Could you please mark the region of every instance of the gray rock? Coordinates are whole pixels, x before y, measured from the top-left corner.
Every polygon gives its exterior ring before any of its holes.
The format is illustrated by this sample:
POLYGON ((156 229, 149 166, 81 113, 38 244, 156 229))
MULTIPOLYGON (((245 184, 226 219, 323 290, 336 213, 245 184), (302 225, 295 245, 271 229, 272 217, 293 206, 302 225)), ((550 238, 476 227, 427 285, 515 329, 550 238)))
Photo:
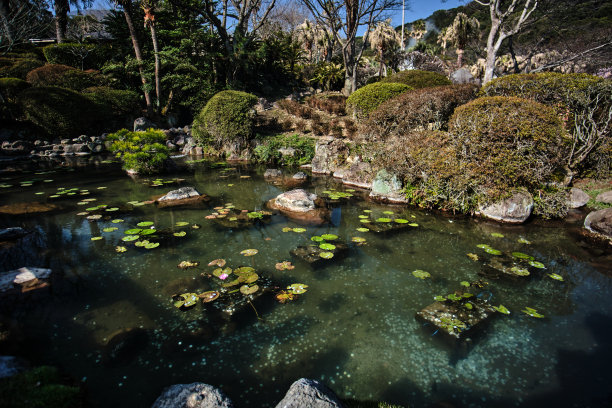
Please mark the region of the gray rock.
POLYGON ((509 198, 493 204, 485 206, 481 206, 479 210, 481 215, 487 218, 506 223, 522 223, 526 221, 533 211, 534 203, 532 196, 528 192, 522 191, 517 191, 509 198))
POLYGON ((289 147, 285 147, 278 149, 278 151, 283 157, 292 157, 295 155, 296 151, 296 149, 289 147))
POLYGON ((567 203, 569 208, 573 209, 582 207, 587 204, 590 199, 589 195, 582 190, 578 188, 571 188, 569 194, 567 203))
POLYGON ((166 145, 168 149, 172 151, 177 150, 177 146, 175 144, 168 140, 167 142, 166 140, 166 145))
POLYGON ((465 84, 474 83, 475 81, 474 77, 472 75, 468 70, 464 68, 460 68, 451 74, 450 78, 454 85, 455 84, 465 84))
POLYGON ((178 146, 184 146, 186 142, 185 137, 183 136, 179 136, 174 139, 174 144, 176 144, 178 146))
POLYGON ((317 142, 315 148, 315 154, 312 160, 311 167, 313 173, 318 174, 331 174, 343 164, 344 158, 348 156, 349 150, 346 144, 340 140, 330 137, 322 137, 317 142))
POLYGON ((332 176, 335 178, 341 179, 344 178, 345 173, 345 169, 339 168, 340 169, 336 169, 333 173, 332 176))
POLYGON ((600 237, 604 238, 612 242, 612 208, 607 208, 602 210, 596 211, 589 213, 585 219, 584 223, 584 227, 590 232, 595 234, 600 237))
POLYGON ((234 403, 218 389, 210 385, 202 383, 193 383, 191 384, 179 384, 168 387, 163 392, 157 399, 152 406, 152 408, 232 408, 234 403))
POLYGON ((342 183, 351 186, 355 186, 361 188, 370 189, 372 185, 372 181, 374 178, 373 171, 371 165, 367 163, 359 161, 356 161, 345 171, 342 179, 342 183))
POLYGON ((157 200, 162 201, 181 200, 194 197, 197 197, 201 195, 195 188, 191 187, 183 187, 176 190, 171 191, 162 197, 157 200))
POLYGON ((282 171, 278 169, 266 169, 266 170, 264 173, 264 178, 278 178, 282 176, 282 171))
POLYGON ((148 119, 144 117, 140 117, 134 120, 134 122, 133 127, 134 131, 144 131, 150 128, 158 128, 158 126, 154 123, 148 119))
POLYGON ((259 97, 258 102, 254 107, 254 109, 258 112, 259 112, 271 109, 273 106, 271 103, 264 98, 260 98, 259 97))
POLYGON ((315 209, 315 201, 317 196, 302 189, 296 189, 281 194, 274 200, 277 208, 293 212, 307 212, 315 209))
POLYGON ((321 383, 315 380, 301 378, 293 383, 283 399, 278 404, 275 408, 339 408, 343 406, 339 399, 331 390, 321 383))
POLYGON ((185 139, 185 144, 182 149, 182 154, 189 155, 187 154, 191 154, 192 149, 196 147, 196 144, 192 137, 190 137, 185 139))
POLYGON ((28 267, 23 267, 16 270, 0 273, 0 292, 6 292, 14 289, 18 285, 27 286, 28 282, 45 279, 49 278, 52 272, 52 269, 28 267))
POLYGON ((596 201, 609 204, 612 204, 612 190, 604 192, 603 192, 597 195, 596 197, 596 201))
POLYGON ((375 200, 394 203, 406 203, 408 202, 403 191, 402 182, 396 174, 390 173, 383 169, 376 174, 376 176, 372 182, 372 189, 369 196, 375 200))
POLYGON ((0 229, 0 241, 16 240, 28 234, 29 232, 24 229, 20 227, 10 227, 8 228, 0 229))
POLYGON ((27 362, 20 358, 12 356, 0 356, 0 378, 4 378, 13 376, 23 371, 27 368, 27 362))
POLYGON ((306 173, 302 172, 298 172, 292 176, 292 179, 299 180, 306 180, 308 177, 306 173))
POLYGON ((63 145, 65 145, 70 144, 71 140, 69 139, 63 139, 59 142, 63 145))
POLYGON ((104 149, 104 144, 91 142, 87 144, 87 148, 88 148, 90 152, 95 153, 101 153, 104 149))

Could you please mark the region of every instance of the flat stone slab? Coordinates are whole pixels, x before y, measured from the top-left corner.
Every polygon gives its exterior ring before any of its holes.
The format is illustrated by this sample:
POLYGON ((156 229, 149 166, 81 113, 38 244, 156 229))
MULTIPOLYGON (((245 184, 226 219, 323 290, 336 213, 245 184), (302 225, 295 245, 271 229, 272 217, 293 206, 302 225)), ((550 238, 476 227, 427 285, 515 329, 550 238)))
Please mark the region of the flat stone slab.
POLYGON ((504 223, 520 224, 526 221, 530 216, 534 207, 533 197, 527 192, 523 191, 517 191, 510 197, 499 202, 484 206, 481 206, 479 210, 483 217, 504 223))
POLYGON ((193 383, 191 384, 177 384, 166 388, 153 404, 151 408, 233 408, 233 403, 229 398, 218 389, 210 385, 202 383, 193 383))
MULTIPOLYGON (((482 326, 497 312, 487 303, 473 296, 468 298, 462 298, 458 301, 448 300, 435 302, 416 313, 416 318, 421 321, 428 323, 437 331, 454 340, 461 340, 467 338, 477 329, 482 326), (465 305, 469 303, 471 305, 471 309, 465 305)), ((461 296, 461 292, 454 292, 459 296, 461 296)))
POLYGON ((612 204, 612 190, 604 192, 603 192, 597 195, 596 197, 596 201, 609 204, 612 204))
POLYGON ((602 210, 596 211, 589 213, 585 219, 584 224, 585 229, 594 234, 598 237, 606 239, 612 243, 612 208, 607 208, 602 210))
POLYGON ((0 214, 11 215, 27 215, 32 214, 45 213, 55 211, 61 207, 53 204, 34 202, 30 202, 28 203, 17 203, 0 206, 0 214))
POLYGON ((192 187, 183 187, 176 190, 170 191, 165 195, 155 200, 159 208, 175 207, 180 206, 197 206, 210 199, 205 195, 200 193, 192 187))
POLYGON ((16 270, 0 273, 0 293, 5 293, 17 289, 21 289, 22 293, 31 290, 49 285, 45 282, 41 282, 41 281, 49 278, 52 272, 52 269, 28 267, 23 267, 16 270))
POLYGON ((568 198, 568 207, 572 209, 578 208, 582 207, 587 204, 590 199, 589 195, 581 189, 575 187, 570 190, 568 198))

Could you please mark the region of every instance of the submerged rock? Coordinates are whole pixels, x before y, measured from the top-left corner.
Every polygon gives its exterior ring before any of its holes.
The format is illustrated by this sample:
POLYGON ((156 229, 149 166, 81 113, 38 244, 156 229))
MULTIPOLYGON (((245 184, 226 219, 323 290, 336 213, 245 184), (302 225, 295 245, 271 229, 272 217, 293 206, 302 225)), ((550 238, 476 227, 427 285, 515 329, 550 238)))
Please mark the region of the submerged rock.
POLYGON ((296 189, 281 194, 267 203, 268 207, 279 211, 284 215, 292 219, 308 223, 319 224, 325 223, 329 218, 330 211, 326 208, 322 206, 322 201, 317 196, 302 189, 296 189))
POLYGON ((0 293, 10 292, 18 289, 22 292, 27 292, 36 289, 40 289, 49 285, 47 281, 51 275, 52 269, 28 267, 23 267, 16 270, 0 273, 0 293))
POLYGON ((16 240, 23 237, 29 233, 29 232, 20 227, 10 227, 8 228, 0 229, 0 241, 7 241, 16 240))
POLYGON ((111 335, 104 349, 103 356, 106 364, 111 365, 123 365, 127 364, 137 357, 140 351, 144 349, 148 343, 148 334, 146 330, 138 328, 127 328, 119 331, 111 335))
POLYGON ((582 207, 587 204, 590 199, 589 195, 582 190, 578 188, 571 188, 570 193, 569 191, 568 199, 567 203, 569 208, 573 209, 582 207))
POLYGON ((612 208, 607 208, 602 210, 596 211, 589 213, 585 219, 584 224, 584 228, 596 236, 607 240, 612 243, 612 208))
POLYGON ((61 207, 53 204, 34 202, 30 202, 28 203, 17 203, 0 206, 0 214, 13 215, 25 215, 43 213, 55 211, 61 207))
POLYGON ((333 244, 336 247, 332 250, 323 249, 316 245, 308 245, 300 246, 290 251, 290 254, 308 263, 313 266, 320 266, 335 260, 341 259, 346 255, 348 248, 346 244, 334 241, 333 244), (326 253, 331 253, 333 254, 331 258, 322 257, 321 255, 326 253))
POLYGON ((191 384, 177 384, 166 388, 153 404, 151 408, 232 408, 234 403, 220 390, 210 385, 202 383, 193 383, 191 384))
POLYGON ((321 383, 315 380, 301 378, 293 383, 282 400, 276 406, 276 408, 339 408, 343 406, 341 402, 335 394, 331 390, 321 383))
POLYGON ((485 206, 481 206, 479 210, 481 215, 486 218, 505 223, 514 223, 516 224, 525 222, 530 216, 533 210, 534 204, 532 196, 527 191, 517 191, 510 197, 499 202, 485 206))

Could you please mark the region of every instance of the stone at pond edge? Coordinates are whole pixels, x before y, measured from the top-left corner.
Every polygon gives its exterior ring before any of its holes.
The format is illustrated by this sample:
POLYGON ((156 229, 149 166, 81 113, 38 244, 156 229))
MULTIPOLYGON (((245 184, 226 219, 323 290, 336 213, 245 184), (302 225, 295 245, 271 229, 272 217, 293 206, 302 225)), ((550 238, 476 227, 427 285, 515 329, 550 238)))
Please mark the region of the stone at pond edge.
POLYGON ((196 205, 209 198, 205 195, 201 195, 195 188, 191 187, 183 187, 176 190, 172 190, 165 195, 157 199, 156 201, 159 207, 159 208, 170 207, 185 205, 196 205))
POLYGON ((603 192, 597 195, 595 199, 598 202, 609 204, 612 204, 612 190, 604 192, 603 192))
POLYGON ((485 206, 481 206, 479 209, 480 213, 483 217, 506 223, 514 223, 516 224, 525 222, 530 216, 533 210, 534 204, 532 196, 527 191, 516 191, 512 196, 499 202, 485 206))
POLYGON ((153 404, 151 408, 232 408, 234 403, 220 390, 210 385, 202 383, 193 383, 191 384, 177 384, 166 388, 153 404))
POLYGON ((266 169, 266 170, 264 173, 264 178, 278 178, 282 176, 282 171, 278 169, 266 169))
POLYGON ((372 166, 368 163, 359 161, 355 161, 357 162, 352 163, 349 168, 345 170, 342 179, 342 183, 346 185, 353 186, 366 189, 371 189, 372 185, 372 181, 374 177, 372 166))
POLYGON ((24 215, 42 213, 51 212, 59 209, 60 207, 53 204, 34 202, 29 203, 17 203, 0 206, 0 214, 13 215, 24 215))
POLYGON ((272 209, 278 210, 284 215, 297 221, 314 224, 321 224, 328 221, 330 212, 327 208, 321 206, 322 202, 317 196, 302 189, 296 189, 281 194, 272 200, 268 201, 267 206, 272 209))
POLYGON ((343 406, 339 399, 331 390, 321 383, 315 380, 301 378, 293 383, 283 399, 276 405, 276 408, 339 408, 343 406))
POLYGON ((582 207, 587 204, 590 199, 589 195, 582 190, 574 187, 570 191, 568 197, 567 203, 569 208, 574 209, 582 207))
POLYGON ((590 232, 596 235, 597 237, 606 239, 612 244, 612 208, 607 208, 602 210, 596 211, 589 213, 585 219, 584 223, 584 227, 590 232))
POLYGON ((133 129, 135 131, 145 131, 150 128, 154 128, 155 129, 159 127, 154 123, 148 119, 144 117, 140 117, 134 120, 133 129))
POLYGON ((377 201, 393 203, 409 203, 402 189, 402 182, 396 174, 387 172, 385 169, 381 169, 376 175, 372 183, 372 188, 369 197, 374 200, 377 201))
POLYGON ((26 292, 35 289, 42 288, 48 286, 47 280, 51 277, 52 270, 50 269, 29 267, 24 267, 14 270, 0 273, 0 294, 21 288, 21 292, 26 292))
POLYGON ((311 163, 311 169, 314 174, 332 174, 339 166, 343 164, 341 158, 348 156, 349 150, 346 144, 340 140, 330 137, 322 137, 317 142, 315 148, 315 154, 311 163))
POLYGON ((0 241, 16 240, 20 238, 21 238, 29 233, 28 231, 20 227, 10 227, 8 228, 0 229, 0 241))

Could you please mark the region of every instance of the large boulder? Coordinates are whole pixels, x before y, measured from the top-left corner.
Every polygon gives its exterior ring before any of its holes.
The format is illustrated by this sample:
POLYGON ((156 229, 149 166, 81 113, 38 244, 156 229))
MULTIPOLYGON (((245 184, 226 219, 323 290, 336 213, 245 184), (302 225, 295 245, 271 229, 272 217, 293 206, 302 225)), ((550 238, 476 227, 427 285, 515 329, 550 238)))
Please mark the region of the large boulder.
POLYGON ((474 78, 470 71, 464 68, 460 68, 451 74, 450 78, 453 84, 465 84, 476 83, 479 81, 478 80, 474 78))
POLYGON ((152 408, 233 408, 232 401, 218 389, 210 385, 202 383, 193 383, 191 384, 181 384, 173 385, 165 389, 163 393, 159 396, 152 406, 152 408))
POLYGON ((164 208, 169 207, 199 205, 204 201, 208 200, 208 197, 199 193, 194 187, 183 187, 176 190, 172 190, 165 195, 157 199, 156 202, 159 208, 164 208))
POLYGON ((568 198, 567 203, 569 208, 573 209, 582 207, 587 204, 590 199, 589 195, 581 189, 577 188, 571 188, 568 198))
POLYGON ((301 378, 293 383, 283 399, 277 404, 276 408, 339 408, 343 406, 341 402, 335 394, 331 390, 321 383, 315 380, 301 378))
POLYGON ((306 223, 319 224, 325 223, 329 218, 329 210, 323 206, 323 201, 314 194, 308 192, 302 189, 294 189, 281 194, 267 203, 268 207, 279 211, 287 217, 297 221, 301 221, 306 223))
POLYGON ((367 189, 371 189, 374 177, 374 173, 372 167, 369 163, 359 161, 355 161, 349 168, 345 170, 342 179, 342 183, 346 185, 367 189))
POLYGON ((479 211, 482 216, 499 222, 519 224, 525 222, 530 216, 534 207, 534 202, 532 197, 527 191, 516 191, 510 197, 495 203, 480 207, 479 211))
POLYGON ((282 171, 278 169, 266 169, 266 170, 264 173, 264 178, 268 179, 271 178, 278 178, 282 177, 282 171))
POLYGON ((601 238, 606 239, 612 243, 612 208, 607 208, 602 210, 596 211, 589 213, 585 219, 584 223, 584 227, 590 232, 601 238))
POLYGON ((612 204, 612 190, 604 192, 603 192, 597 195, 596 197, 596 201, 603 203, 612 204))
POLYGON ((396 174, 390 173, 384 169, 381 169, 376 175, 372 183, 371 191, 369 196, 372 200, 393 203, 409 203, 403 190, 402 182, 396 174))
POLYGON ((148 119, 144 117, 140 117, 134 120, 134 122, 133 127, 134 131, 145 131, 150 128, 158 129, 157 125, 148 119))
POLYGON ((23 267, 18 269, 0 273, 0 293, 6 293, 18 291, 22 292, 26 292, 37 289, 40 289, 48 286, 48 279, 51 277, 52 269, 29 267, 23 267))
POLYGON ((315 148, 315 154, 311 163, 311 169, 314 174, 330 174, 343 164, 346 157, 348 156, 349 150, 346 144, 340 140, 332 137, 323 137, 317 141, 315 148))

